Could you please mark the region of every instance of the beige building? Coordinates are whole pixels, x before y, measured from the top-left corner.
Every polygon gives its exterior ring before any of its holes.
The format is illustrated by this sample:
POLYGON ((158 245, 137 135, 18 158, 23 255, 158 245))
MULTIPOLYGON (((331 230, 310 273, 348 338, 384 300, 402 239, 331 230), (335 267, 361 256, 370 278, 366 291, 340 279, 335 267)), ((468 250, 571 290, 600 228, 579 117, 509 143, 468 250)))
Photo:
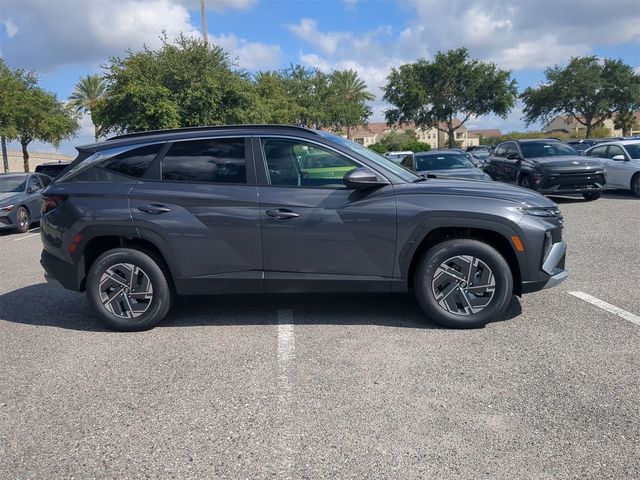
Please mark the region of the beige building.
MULTIPOLYGON (((545 125, 542 129, 543 132, 549 134, 559 134, 557 133, 579 136, 585 136, 587 128, 575 119, 565 115, 558 115, 545 125)), ((622 129, 616 129, 614 119, 610 118, 603 121, 601 126, 609 131, 608 136, 622 136, 623 134, 622 129)), ((640 135, 640 111, 634 112, 636 120, 636 124, 630 133, 631 136, 640 135)))
MULTIPOLYGON (((29 163, 30 171, 34 171, 35 167, 44 163, 67 162, 72 161, 75 157, 63 155, 58 153, 45 153, 29 152, 29 163)), ((8 155, 9 167, 8 172, 24 172, 23 159, 22 152, 9 150, 8 155)), ((0 156, 0 171, 4 172, 4 164, 0 156)))
MULTIPOLYGON (((380 141, 385 134, 393 130, 414 130, 418 141, 429 144, 432 149, 442 148, 446 148, 447 134, 433 127, 429 128, 417 127, 413 123, 399 126, 389 126, 383 122, 374 122, 367 125, 368 126, 359 127, 351 131, 351 138, 355 141, 367 147, 380 141)), ((455 131, 455 140, 459 142, 462 148, 470 146, 479 145, 480 137, 468 131, 464 125, 455 131)), ((460 124, 459 120, 455 120, 454 126, 460 124)))

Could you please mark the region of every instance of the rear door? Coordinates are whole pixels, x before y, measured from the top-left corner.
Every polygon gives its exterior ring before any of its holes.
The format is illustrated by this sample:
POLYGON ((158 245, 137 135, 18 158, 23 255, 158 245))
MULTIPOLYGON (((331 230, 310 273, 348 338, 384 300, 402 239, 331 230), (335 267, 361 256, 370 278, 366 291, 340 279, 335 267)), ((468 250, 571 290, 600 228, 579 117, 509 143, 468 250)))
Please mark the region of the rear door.
POLYGON ((618 175, 616 174, 615 169, 614 161, 609 158, 607 152, 610 146, 606 145, 600 145, 595 147, 589 151, 588 156, 595 158, 599 160, 604 164, 606 172, 606 183, 608 187, 618 187, 617 179, 618 175))
POLYGON ((317 291, 326 290, 341 291, 356 290, 390 291, 393 272, 396 235, 396 209, 393 185, 362 191, 348 190, 342 180, 346 172, 363 165, 356 160, 328 146, 302 139, 290 138, 264 137, 253 141, 260 181, 259 187, 265 276, 265 290, 270 291, 317 291))
POLYGON ((503 175, 504 181, 511 183, 515 183, 517 180, 521 164, 521 155, 515 142, 508 142, 506 145, 505 154, 503 162, 503 175))
POLYGON ((44 186, 37 174, 31 174, 29 177, 27 187, 27 198, 25 202, 30 213, 31 221, 39 220, 42 201, 41 198, 41 192, 44 186))
POLYGON ((130 194, 130 205, 133 218, 141 236, 163 246, 179 292, 190 294, 208 294, 226 292, 262 292, 262 260, 260 236, 260 215, 254 165, 250 153, 250 140, 243 137, 226 137, 176 141, 167 146, 165 154, 157 160, 159 169, 151 168, 152 173, 135 185, 130 194))
POLYGON ((606 155, 607 159, 606 161, 607 181, 608 186, 629 189, 632 175, 634 173, 635 169, 629 160, 628 154, 619 145, 609 145, 606 155), (626 160, 613 160, 617 156, 621 156, 626 160))

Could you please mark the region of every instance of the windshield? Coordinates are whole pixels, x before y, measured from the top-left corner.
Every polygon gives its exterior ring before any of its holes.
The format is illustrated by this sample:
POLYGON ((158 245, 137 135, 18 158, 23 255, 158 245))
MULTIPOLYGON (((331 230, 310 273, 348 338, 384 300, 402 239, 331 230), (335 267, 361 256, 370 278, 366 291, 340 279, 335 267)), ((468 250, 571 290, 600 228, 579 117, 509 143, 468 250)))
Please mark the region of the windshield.
POLYGON ((416 171, 439 170, 444 170, 468 168, 474 168, 475 166, 467 157, 461 154, 456 154, 447 153, 443 154, 416 155, 416 171))
POLYGON ((26 187, 26 176, 11 176, 7 177, 0 177, 0 193, 24 192, 26 187))
POLYGON ((624 146, 632 159, 640 159, 640 143, 635 143, 637 144, 628 144, 624 146))
POLYGON ((488 150, 475 150, 471 152, 472 155, 477 158, 482 159, 488 158, 490 154, 488 150))
POLYGON ((417 179, 422 178, 404 167, 365 147, 357 143, 337 135, 322 131, 317 131, 318 134, 372 161, 383 168, 390 171, 405 181, 412 182, 417 179))
POLYGON ((521 145, 522 151, 525 158, 560 156, 578 155, 577 151, 565 144, 560 142, 554 142, 536 141, 534 142, 522 142, 521 145))

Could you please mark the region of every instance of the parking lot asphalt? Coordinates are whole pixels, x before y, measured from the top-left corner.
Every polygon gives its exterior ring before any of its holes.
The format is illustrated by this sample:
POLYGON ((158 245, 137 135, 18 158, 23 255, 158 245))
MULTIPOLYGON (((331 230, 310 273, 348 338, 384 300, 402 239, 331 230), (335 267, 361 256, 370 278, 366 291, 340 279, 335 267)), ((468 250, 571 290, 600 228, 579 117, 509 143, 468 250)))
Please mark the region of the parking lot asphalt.
POLYGON ((513 300, 506 315, 480 330, 456 331, 437 327, 424 318, 412 296, 372 295, 232 296, 191 299, 177 306, 162 326, 144 333, 116 333, 105 330, 94 318, 83 295, 45 286, 39 264, 40 241, 37 232, 0 237, 0 478, 341 478, 640 479, 640 325, 567 293, 581 291, 636 316, 640 315, 640 200, 619 191, 594 202, 569 199, 558 200, 566 221, 569 280, 558 287, 513 300))

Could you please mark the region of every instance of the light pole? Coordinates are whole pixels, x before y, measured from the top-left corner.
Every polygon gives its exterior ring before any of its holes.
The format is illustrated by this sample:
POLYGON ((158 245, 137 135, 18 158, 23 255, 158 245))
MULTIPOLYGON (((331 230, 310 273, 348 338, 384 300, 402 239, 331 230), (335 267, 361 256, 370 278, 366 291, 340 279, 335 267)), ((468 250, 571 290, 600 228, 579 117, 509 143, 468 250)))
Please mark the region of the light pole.
POLYGON ((206 13, 205 0, 200 0, 201 13, 202 31, 203 37, 205 44, 208 44, 208 39, 206 21, 206 13))

